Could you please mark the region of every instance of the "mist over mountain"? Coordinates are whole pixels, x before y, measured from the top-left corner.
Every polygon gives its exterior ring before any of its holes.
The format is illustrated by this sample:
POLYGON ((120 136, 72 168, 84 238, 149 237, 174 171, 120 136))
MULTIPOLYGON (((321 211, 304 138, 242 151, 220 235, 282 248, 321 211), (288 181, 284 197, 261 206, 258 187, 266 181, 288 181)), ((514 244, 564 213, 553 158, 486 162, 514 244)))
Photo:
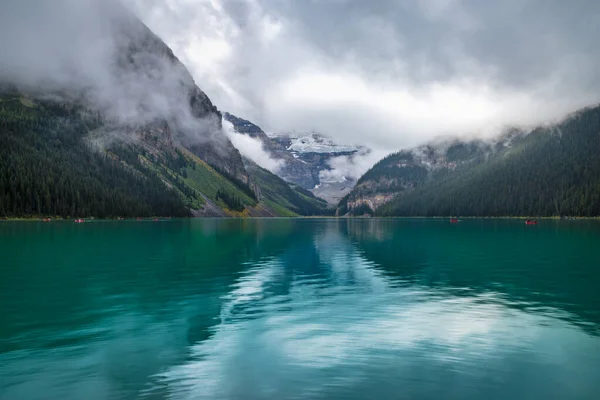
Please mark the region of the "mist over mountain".
POLYGON ((191 140, 202 140, 213 133, 220 123, 217 110, 205 94, 196 87, 193 78, 168 47, 126 8, 115 0, 102 1, 94 0, 58 0, 51 3, 41 0, 26 0, 10 5, 5 2, 1 5, 0 44, 2 50, 0 79, 26 91, 57 96, 85 102, 89 106, 100 111, 109 119, 122 124, 144 124, 159 119, 168 120, 191 140))
POLYGON ((600 106, 583 109, 570 115, 560 123, 541 126, 531 130, 513 128, 492 139, 478 139, 466 140, 458 138, 442 140, 394 153, 384 158, 360 178, 355 188, 339 204, 337 214, 395 216, 581 216, 593 217, 600 215, 600 159, 596 156, 600 145, 600 106))
POLYGON ((294 132, 266 134, 260 127, 251 122, 228 113, 224 113, 224 125, 233 129, 228 135, 244 155, 287 181, 298 185, 333 204, 337 204, 341 198, 351 190, 360 176, 372 165, 383 156, 384 152, 375 152, 363 146, 358 146, 339 144, 328 138, 315 132, 304 133, 294 132))
POLYGON ((276 0, 162 1, 128 0, 153 30, 161 35, 185 61, 210 97, 221 109, 254 122, 267 132, 316 131, 339 143, 362 144, 374 150, 393 151, 423 144, 440 135, 461 136, 475 134, 491 137, 501 132, 508 123, 530 128, 549 122, 557 122, 567 113, 600 101, 600 49, 594 39, 600 35, 600 3, 592 0, 569 2, 554 0, 509 0, 491 3, 470 0, 286 1, 276 0))
MULTIPOLYGON (((53 2, 27 0, 14 5, 0 4, 0 120, 4 155, 0 173, 0 211, 3 216, 40 215, 80 216, 155 215, 294 215, 309 208, 277 206, 275 211, 264 205, 260 186, 247 171, 241 155, 223 131, 220 113, 169 47, 118 1, 82 0, 60 0, 53 2)), ((315 202, 315 210, 324 208, 315 202)))
MULTIPOLYGON (((596 146, 594 108, 583 110, 559 123, 556 117, 567 109, 593 103, 594 76, 585 67, 569 95, 549 103, 537 100, 556 98, 566 86, 556 83, 584 51, 578 47, 551 80, 538 80, 529 68, 522 81, 510 80, 514 65, 498 72, 506 86, 488 85, 491 75, 481 74, 483 63, 465 64, 463 72, 476 72, 471 79, 462 73, 443 75, 439 84, 432 84, 430 78, 412 74, 415 59, 407 59, 403 85, 382 89, 390 74, 370 79, 367 68, 352 69, 347 57, 339 70, 318 56, 306 71, 290 67, 291 75, 272 74, 276 87, 265 84, 268 100, 249 95, 263 105, 279 99, 264 110, 273 112, 266 134, 258 125, 229 113, 222 114, 192 76, 208 78, 199 83, 214 92, 215 84, 224 85, 222 78, 199 73, 198 61, 185 50, 182 56, 193 64, 189 71, 165 42, 149 29, 128 6, 156 25, 156 19, 146 11, 162 9, 159 1, 141 9, 138 1, 96 0, 25 0, 12 4, 0 2, 0 118, 3 149, 0 207, 3 216, 44 214, 113 216, 118 214, 224 216, 323 214, 327 208, 319 198, 338 205, 338 214, 423 215, 579 214, 595 216, 595 209, 585 205, 595 199, 595 160, 588 151, 596 146), (294 115, 278 112, 284 106, 302 110, 294 115), (507 122, 520 126, 498 137, 490 133, 507 132, 507 122), (453 139, 430 139, 445 134, 453 139), (537 129, 533 122, 545 122, 537 129)), ((210 17, 216 12, 226 25, 237 9, 234 32, 247 31, 242 19, 261 28, 254 50, 264 53, 269 46, 281 50, 290 33, 306 33, 303 22, 293 26, 290 11, 274 5, 271 15, 260 0, 243 9, 227 1, 219 8, 208 1, 198 6, 210 17)), ((227 70, 229 93, 242 93, 247 88, 227 70)), ((298 36, 301 50, 317 50, 309 36, 298 36)), ((217 25, 197 25, 200 38, 211 28, 222 33, 217 25)), ((207 48, 202 54, 208 66, 214 54, 207 48)), ((220 93, 216 97, 235 111, 241 108, 224 100, 220 93)), ((424 10, 407 8, 421 16, 424 10)))

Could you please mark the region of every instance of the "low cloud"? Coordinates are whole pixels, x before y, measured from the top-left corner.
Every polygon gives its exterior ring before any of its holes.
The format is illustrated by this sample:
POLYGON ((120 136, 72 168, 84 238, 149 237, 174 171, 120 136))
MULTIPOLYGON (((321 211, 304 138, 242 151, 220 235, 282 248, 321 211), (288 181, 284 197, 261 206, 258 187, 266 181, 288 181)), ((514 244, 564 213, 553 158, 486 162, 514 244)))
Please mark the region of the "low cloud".
POLYGON ((273 173, 277 174, 285 164, 285 160, 273 158, 264 148, 263 144, 259 139, 253 138, 247 135, 236 132, 232 123, 223 119, 223 130, 232 143, 240 152, 243 156, 253 161, 257 164, 273 173))
MULTIPOLYGON (((272 132, 317 130, 341 143, 360 143, 378 151, 393 151, 422 143, 440 135, 492 135, 508 124, 526 126, 553 121, 578 108, 600 102, 600 48, 596 43, 600 33, 600 3, 596 1, 512 0, 491 3, 468 0, 407 0, 400 4, 395 0, 368 1, 190 0, 122 0, 171 46, 219 109, 243 116, 272 132)), ((137 69, 122 71, 119 57, 128 38, 145 32, 141 25, 131 30, 115 30, 115 21, 127 20, 116 0, 13 0, 0 2, 0 79, 37 88, 51 87, 80 89, 112 118, 129 123, 145 123, 155 118, 170 119, 193 140, 202 140, 218 131, 218 121, 202 121, 194 116, 181 93, 193 78, 183 69, 145 52, 134 60, 139 65, 152 65, 141 75, 137 69)))
POLYGON ((350 156, 340 156, 330 159, 328 163, 331 169, 321 171, 319 175, 320 181, 324 183, 333 182, 341 182, 347 180, 356 181, 377 162, 385 156, 389 152, 381 150, 362 150, 355 154, 350 156))
POLYGON ((117 125, 135 126, 166 120, 172 128, 192 142, 218 138, 219 121, 204 110, 190 108, 190 99, 194 96, 202 102, 203 94, 194 91, 194 80, 185 67, 176 60, 168 48, 128 9, 116 0, 21 0, 17 2, 0 1, 0 82, 16 85, 19 89, 41 95, 53 94, 63 100, 76 99, 102 112, 105 117, 117 125))
POLYGON ((371 147, 392 151, 422 143, 439 135, 493 134, 506 125, 530 125, 555 120, 578 108, 600 101, 600 48, 596 43, 600 33, 600 3, 596 1, 512 0, 491 3, 469 0, 343 1, 214 0, 161 1, 128 0, 153 28, 174 45, 208 93, 220 108, 246 117, 271 132, 314 129, 343 143, 357 142, 371 147))

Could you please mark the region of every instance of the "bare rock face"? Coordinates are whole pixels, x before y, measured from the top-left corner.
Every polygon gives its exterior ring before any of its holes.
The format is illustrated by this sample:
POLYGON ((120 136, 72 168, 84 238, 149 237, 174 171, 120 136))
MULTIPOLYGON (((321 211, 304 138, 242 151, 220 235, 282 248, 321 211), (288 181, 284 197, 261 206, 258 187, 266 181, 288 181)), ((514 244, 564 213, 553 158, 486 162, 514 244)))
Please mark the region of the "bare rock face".
POLYGON ((375 210, 395 197, 397 193, 389 193, 387 194, 373 194, 361 196, 354 199, 348 201, 348 209, 356 209, 362 206, 368 206, 371 210, 375 210))
POLYGON ((323 182, 311 191, 314 195, 327 201, 331 205, 336 206, 353 188, 356 182, 352 180, 340 182, 323 182))

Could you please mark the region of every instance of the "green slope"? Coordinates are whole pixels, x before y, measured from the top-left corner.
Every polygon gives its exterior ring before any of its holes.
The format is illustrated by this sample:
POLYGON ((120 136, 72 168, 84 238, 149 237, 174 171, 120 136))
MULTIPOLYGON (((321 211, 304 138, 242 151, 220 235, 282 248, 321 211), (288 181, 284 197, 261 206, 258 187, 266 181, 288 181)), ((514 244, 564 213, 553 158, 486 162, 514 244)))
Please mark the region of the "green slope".
POLYGON ((67 217, 80 216, 139 216, 162 215, 185 216, 190 213, 176 192, 167 188, 156 175, 145 169, 140 169, 133 173, 108 154, 94 150, 82 137, 101 124, 100 118, 81 109, 48 102, 34 102, 13 94, 1 97, 0 108, 0 217, 16 217, 32 215, 47 215, 67 217))
POLYGON ((290 185, 282 179, 265 169, 251 162, 246 162, 246 169, 255 182, 260 191, 262 204, 280 216, 313 215, 328 215, 332 213, 328 206, 326 201, 316 197, 311 193, 300 187, 290 185))
POLYGON ((78 216, 112 217, 121 216, 190 216, 190 209, 202 210, 208 200, 212 201, 228 215, 237 215, 243 208, 255 206, 257 202, 250 187, 222 172, 217 171, 186 149, 176 146, 149 128, 139 135, 133 132, 133 137, 143 137, 126 143, 115 141, 98 148, 97 144, 106 128, 105 121, 98 115, 77 106, 27 99, 17 93, 0 95, 0 217, 49 216, 73 217, 78 216))
MULTIPOLYGON (((373 195, 392 191, 396 197, 375 209, 375 215, 386 216, 577 216, 595 217, 600 215, 600 124, 600 107, 584 109, 568 118, 560 124, 538 128, 527 134, 515 135, 496 144, 491 143, 474 145, 470 151, 456 152, 456 161, 447 149, 439 159, 445 162, 440 168, 427 168, 406 161, 411 157, 408 152, 398 153, 389 157, 376 166, 360 180, 358 187, 340 206, 342 211, 347 211, 353 199, 365 199, 373 195)), ((468 149, 473 143, 462 142, 462 150, 468 149)))
POLYGON ((321 215, 329 213, 326 202, 300 187, 293 187, 278 177, 254 164, 247 167, 250 176, 248 184, 207 163, 187 148, 173 142, 170 132, 151 126, 136 128, 126 133, 129 140, 107 140, 108 125, 99 115, 78 106, 28 99, 17 93, 0 95, 0 217, 56 216, 65 217, 96 217, 100 218, 150 216, 218 215, 239 217, 252 216, 280 216, 321 215), (260 203, 255 193, 260 193, 260 203))

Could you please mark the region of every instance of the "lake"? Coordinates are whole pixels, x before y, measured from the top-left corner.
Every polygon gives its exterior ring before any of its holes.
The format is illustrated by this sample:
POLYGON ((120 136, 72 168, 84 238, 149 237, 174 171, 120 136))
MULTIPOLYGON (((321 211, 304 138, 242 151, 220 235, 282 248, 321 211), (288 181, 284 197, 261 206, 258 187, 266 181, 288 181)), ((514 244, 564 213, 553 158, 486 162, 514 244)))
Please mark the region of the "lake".
POLYGON ((445 220, 407 219, 320 219, 192 220, 163 221, 63 222, 0 222, 0 399, 460 399, 600 399, 600 223, 589 221, 542 221, 535 227, 516 220, 466 220, 454 225, 445 220))

